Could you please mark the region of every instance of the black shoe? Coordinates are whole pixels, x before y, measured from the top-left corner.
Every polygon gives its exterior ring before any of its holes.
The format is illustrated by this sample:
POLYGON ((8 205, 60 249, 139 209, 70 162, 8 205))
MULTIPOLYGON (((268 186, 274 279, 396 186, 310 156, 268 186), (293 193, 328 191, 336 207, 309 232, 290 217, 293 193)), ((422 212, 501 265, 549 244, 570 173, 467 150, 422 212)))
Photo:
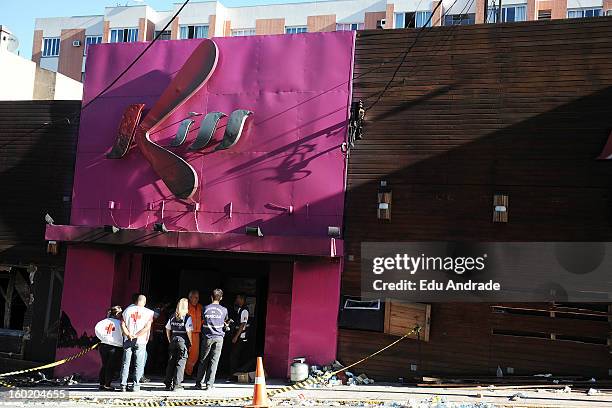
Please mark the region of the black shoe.
POLYGON ((169 383, 164 383, 165 385, 165 390, 167 391, 171 391, 172 389, 172 385, 169 383))
POLYGON ((126 392, 127 390, 126 386, 121 386, 119 390, 121 392, 126 392))
POLYGON ((194 389, 198 390, 202 390, 202 384, 197 382, 196 382, 194 386, 194 389))
POLYGON ((116 390, 113 386, 109 385, 105 385, 104 388, 105 391, 116 391, 116 390))

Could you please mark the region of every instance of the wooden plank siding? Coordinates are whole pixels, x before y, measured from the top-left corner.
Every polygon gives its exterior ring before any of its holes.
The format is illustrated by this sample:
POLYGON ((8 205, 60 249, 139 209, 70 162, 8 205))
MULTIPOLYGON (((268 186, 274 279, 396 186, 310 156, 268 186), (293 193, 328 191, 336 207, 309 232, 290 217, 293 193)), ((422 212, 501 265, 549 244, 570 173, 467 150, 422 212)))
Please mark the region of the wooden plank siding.
MULTIPOLYGON (((357 142, 349 156, 344 235, 346 260, 342 280, 342 294, 360 295, 360 243, 367 241, 612 241, 612 161, 596 161, 612 129, 612 36, 612 17, 590 19, 537 21, 511 24, 434 27, 421 34, 382 100, 367 111, 363 139, 357 142), (393 193, 393 214, 390 221, 377 220, 377 191, 380 180, 386 180, 393 193), (508 223, 492 223, 494 193, 509 196, 508 223)), ((407 340, 364 364, 359 370, 379 379, 408 378, 416 374, 451 375, 495 375, 497 367, 513 367, 516 375, 549 372, 558 375, 608 376, 612 363, 609 346, 579 341, 551 340, 551 334, 604 338, 611 328, 607 319, 584 320, 580 318, 494 314, 490 304, 434 303, 431 309, 430 342, 407 340), (545 338, 495 334, 501 331, 544 333, 545 338), (410 372, 410 364, 417 364, 418 372, 410 372)), ((362 100, 368 109, 392 76, 404 52, 415 40, 418 30, 363 31, 357 32, 355 59, 353 100, 362 100)), ((339 329, 338 359, 346 365, 387 345, 397 337, 377 333, 339 329)), ((532 305, 546 310, 547 305, 532 305)))
POLYGON ((35 317, 23 325, 30 333, 25 348, 25 359, 36 361, 53 361, 58 334, 52 329, 58 325, 62 285, 57 275, 62 276, 65 260, 64 250, 57 256, 46 255, 45 226, 44 216, 48 212, 58 224, 69 224, 73 176, 81 101, 1 101, 0 107, 0 184, 3 193, 0 202, 0 265, 19 266, 27 267, 31 263, 37 267, 32 288, 33 302, 29 305, 27 314, 35 317), (69 125, 65 118, 71 119, 69 125))

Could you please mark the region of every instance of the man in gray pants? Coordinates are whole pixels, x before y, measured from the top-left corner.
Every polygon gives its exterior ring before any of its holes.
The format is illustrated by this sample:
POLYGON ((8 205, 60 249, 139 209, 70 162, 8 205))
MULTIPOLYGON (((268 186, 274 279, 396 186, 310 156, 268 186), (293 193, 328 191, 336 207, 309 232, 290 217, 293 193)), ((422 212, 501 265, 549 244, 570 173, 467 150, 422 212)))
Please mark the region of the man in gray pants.
POLYGON ((199 365, 195 387, 197 389, 202 389, 202 381, 204 378, 205 384, 205 389, 212 389, 214 385, 217 368, 221 354, 225 332, 229 327, 227 326, 228 312, 226 308, 220 305, 223 294, 222 289, 215 289, 211 297, 212 303, 206 306, 203 311, 202 326, 201 332, 203 336, 200 347, 200 354, 199 365))

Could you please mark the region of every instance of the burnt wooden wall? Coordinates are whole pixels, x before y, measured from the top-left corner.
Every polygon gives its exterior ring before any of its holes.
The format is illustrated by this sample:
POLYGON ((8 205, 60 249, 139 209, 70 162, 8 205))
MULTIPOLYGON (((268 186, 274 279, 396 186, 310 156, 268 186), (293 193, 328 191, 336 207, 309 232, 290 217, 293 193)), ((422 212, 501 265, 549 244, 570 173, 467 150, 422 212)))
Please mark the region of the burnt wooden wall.
POLYGON ((64 265, 64 255, 50 256, 46 254, 45 228, 44 215, 49 212, 57 224, 69 224, 70 206, 80 107, 80 101, 1 101, 0 109, 0 265, 26 266, 32 263, 38 268, 32 288, 34 301, 29 308, 25 324, 26 330, 30 330, 31 339, 26 346, 25 358, 38 361, 49 360, 54 356, 57 326, 61 293, 61 277, 64 265), (48 309, 53 309, 50 320, 45 319, 48 309))
MULTIPOLYGON (((591 19, 540 21, 510 24, 439 27, 427 30, 413 47, 390 88, 378 104, 367 111, 364 138, 350 151, 346 205, 346 264, 342 280, 342 293, 358 295, 360 290, 360 245, 362 241, 424 241, 429 240, 510 241, 612 241, 612 161, 596 161, 612 128, 612 17, 591 19), (393 192, 392 221, 378 221, 376 214, 378 181, 387 180, 393 192), (492 223, 494 193, 509 194, 509 223, 492 223)), ((607 339, 610 329, 606 312, 590 320, 574 315, 551 316, 547 312, 536 312, 529 316, 493 312, 490 304, 434 304, 431 313, 431 342, 419 345, 410 339, 356 369, 380 378, 410 377, 409 363, 418 363, 418 374, 463 375, 494 375, 497 366, 514 368, 517 375, 541 372, 607 377, 612 364, 609 345, 492 334, 494 330, 558 333, 607 339)), ((417 30, 358 31, 356 42, 354 100, 362 99, 369 108, 396 68, 403 51, 413 43, 417 30)), ((340 329, 338 358, 348 364, 386 345, 397 338, 379 333, 340 329)), ((545 311, 549 305, 521 305, 545 311)))

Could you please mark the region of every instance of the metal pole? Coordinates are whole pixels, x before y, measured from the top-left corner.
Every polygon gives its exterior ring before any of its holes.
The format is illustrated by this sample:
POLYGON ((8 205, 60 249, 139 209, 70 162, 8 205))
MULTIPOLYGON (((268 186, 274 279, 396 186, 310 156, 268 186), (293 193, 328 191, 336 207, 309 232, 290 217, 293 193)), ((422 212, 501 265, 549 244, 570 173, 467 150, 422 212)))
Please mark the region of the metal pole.
POLYGON ((502 0, 499 0, 499 7, 497 11, 497 22, 498 24, 502 22, 502 0))

